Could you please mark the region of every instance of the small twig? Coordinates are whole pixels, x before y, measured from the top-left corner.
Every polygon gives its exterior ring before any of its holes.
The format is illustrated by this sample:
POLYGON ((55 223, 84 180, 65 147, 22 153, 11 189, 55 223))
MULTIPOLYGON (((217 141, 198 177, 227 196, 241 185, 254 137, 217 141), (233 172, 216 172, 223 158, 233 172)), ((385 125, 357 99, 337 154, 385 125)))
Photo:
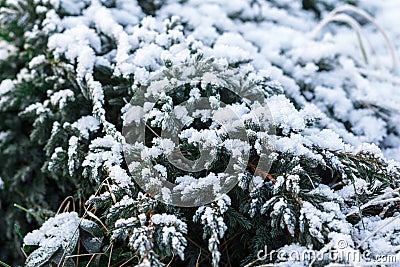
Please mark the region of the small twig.
POLYGON ((226 240, 220 245, 221 247, 225 246, 225 244, 229 242, 239 235, 240 233, 241 235, 242 231, 240 231, 236 233, 228 239, 224 239, 226 240))
MULTIPOLYGON (((70 246, 73 239, 73 238, 77 233, 79 229, 79 226, 84 218, 90 211, 86 208, 85 207, 85 212, 81 218, 79 222, 78 226, 75 230, 66 247, 67 248, 70 246)), ((101 189, 104 185, 105 181, 106 181, 110 178, 108 177, 101 183, 99 187, 96 191, 94 195, 97 195, 99 193, 101 189)), ((63 253, 60 261, 57 266, 58 267, 60 267, 60 264, 65 261, 64 260, 64 259, 66 256, 67 249, 66 248, 63 253)))
POLYGON ((28 256, 25 252, 23 248, 24 247, 20 247, 21 252, 22 252, 26 259, 28 256))
POLYGON ((113 245, 112 243, 110 253, 108 261, 108 265, 106 266, 110 267, 111 265, 111 261, 113 250, 113 245))
POLYGON ((313 188, 316 189, 316 187, 310 176, 306 173, 305 176, 306 174, 306 176, 309 180, 313 188))
POLYGON ((257 259, 245 265, 244 267, 250 267, 256 263, 257 262, 261 260, 259 259, 257 259))
MULTIPOLYGON (((379 196, 374 199, 373 199, 359 207, 362 209, 369 206, 373 204, 380 204, 392 201, 399 200, 400 200, 400 198, 392 198, 384 200, 381 200, 381 199, 390 194, 392 194, 399 191, 400 189, 400 187, 388 192, 387 192, 379 196)), ((357 211, 353 211, 355 212, 351 212, 345 216, 347 217, 349 216, 357 213, 357 211)))
POLYGON ((333 246, 333 244, 331 243, 327 245, 323 248, 319 252, 316 256, 317 257, 313 257, 312 261, 310 262, 309 266, 312 266, 315 262, 318 259, 327 252, 330 251, 330 250, 333 246))
MULTIPOLYGON (((78 255, 80 252, 80 242, 78 242, 78 246, 77 251, 78 255)), ((76 266, 79 266, 79 257, 76 257, 76 266)))
POLYGON ((108 181, 107 180, 106 184, 108 188, 108 190, 110 194, 114 204, 118 203, 117 202, 116 198, 113 192, 112 191, 111 187, 108 181))
POLYGON ((171 266, 172 261, 173 262, 175 255, 172 251, 172 258, 168 264, 165 266, 167 267, 171 266))
POLYGON ((146 123, 145 122, 145 126, 155 135, 159 138, 161 137, 146 123))
MULTIPOLYGON (((199 244, 194 241, 187 235, 185 235, 185 238, 190 242, 200 249, 201 250, 202 248, 199 244)), ((210 252, 209 251, 205 251, 205 254, 206 252, 209 256, 210 254, 210 252)))
POLYGON ((86 256, 101 255, 102 255, 106 254, 103 252, 99 252, 97 253, 93 253, 81 254, 69 255, 64 258, 67 258, 81 257, 86 256))
POLYGON ((73 234, 69 240, 67 245, 61 257, 60 261, 57 265, 57 267, 60 267, 60 264, 63 263, 62 267, 63 266, 64 266, 65 259, 67 251, 67 247, 68 249, 74 237, 77 233, 80 234, 78 233, 79 227, 79 226, 81 223, 83 219, 84 218, 81 218, 78 224, 78 228, 77 226, 73 234))
POLYGON ((270 180, 274 184, 276 184, 276 180, 273 176, 273 175, 266 172, 262 170, 257 166, 250 162, 248 162, 247 166, 255 173, 261 176, 262 178, 270 180))
MULTIPOLYGON (((66 200, 67 202, 70 198, 73 205, 73 211, 76 211, 76 209, 73 197, 71 196, 67 196, 69 197, 66 197, 60 205, 58 210, 57 210, 56 214, 59 214, 61 210, 61 209, 66 202, 66 200)), ((69 203, 68 206, 66 207, 69 207, 69 203)), ((65 213, 65 208, 64 211, 65 213)))
POLYGON ((124 266, 129 262, 135 258, 137 258, 139 257, 135 255, 135 256, 132 257, 125 262, 118 267, 120 267, 124 266))
POLYGON ((100 223, 103 228, 108 232, 108 229, 107 228, 101 220, 93 213, 92 212, 85 208, 85 213, 89 215, 89 217, 93 218, 100 223))
POLYGON ((367 237, 358 244, 357 249, 359 249, 366 241, 372 237, 381 230, 385 227, 390 224, 397 219, 400 218, 400 215, 398 215, 391 220, 378 228, 374 231, 367 237))
MULTIPOLYGON (((95 255, 94 253, 85 267, 89 267, 91 265, 89 265, 95 256, 95 255)), ((78 258, 77 257, 77 259, 78 259, 78 258)))
POLYGON ((201 247, 199 253, 199 254, 196 261, 196 265, 194 266, 199 267, 199 262, 202 250, 201 251, 201 247))

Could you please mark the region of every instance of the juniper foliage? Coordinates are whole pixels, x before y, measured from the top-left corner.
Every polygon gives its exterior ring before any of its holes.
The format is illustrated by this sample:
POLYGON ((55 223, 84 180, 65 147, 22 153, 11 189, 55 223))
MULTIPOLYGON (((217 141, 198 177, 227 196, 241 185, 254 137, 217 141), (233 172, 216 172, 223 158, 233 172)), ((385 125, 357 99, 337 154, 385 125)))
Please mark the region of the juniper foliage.
MULTIPOLYGON (((0 189, 0 222, 2 228, 0 257, 2 261, 30 266, 44 266, 60 262, 68 266, 100 266, 129 264, 135 266, 231 266, 280 262, 277 257, 258 259, 258 252, 267 246, 271 250, 294 248, 298 250, 309 248, 317 253, 336 246, 339 240, 346 240, 350 250, 380 252, 376 244, 386 241, 386 253, 398 254, 399 227, 392 224, 377 234, 373 231, 398 216, 399 206, 398 192, 400 177, 399 164, 385 156, 397 149, 399 134, 395 107, 359 95, 361 85, 380 85, 390 91, 395 73, 382 69, 390 82, 384 82, 361 73, 358 69, 366 67, 358 54, 331 48, 334 41, 303 40, 306 44, 330 48, 316 57, 298 54, 300 43, 286 44, 272 40, 277 50, 261 57, 262 45, 251 33, 251 27, 267 26, 281 28, 299 38, 308 30, 294 25, 297 19, 309 18, 316 24, 321 17, 334 7, 348 1, 296 1, 289 6, 286 1, 263 1, 241 2, 235 7, 225 3, 192 3, 184 1, 73 1, 22 0, 18 1, 1 1, 0 49, 7 55, 0 60, 0 177, 4 184, 0 189), (240 176, 238 185, 214 202, 197 208, 176 207, 156 201, 136 184, 132 176, 144 173, 130 173, 124 159, 121 134, 129 101, 156 71, 161 69, 183 71, 182 64, 201 65, 210 71, 214 63, 234 69, 238 75, 229 79, 248 78, 265 97, 274 120, 276 145, 270 170, 256 168, 258 157, 257 125, 249 124, 246 130, 252 132, 250 158, 240 176), (195 18, 188 17, 193 10, 201 9, 222 11, 221 19, 201 13, 195 18), (381 127, 377 134, 359 120, 360 116, 368 117, 381 127), (290 18, 285 22, 265 11, 272 8, 290 18), (345 102, 345 110, 335 108, 338 102, 345 102), (341 74, 341 82, 326 78, 341 74), (172 16, 182 7, 180 17, 172 16), (26 260, 20 251, 21 246, 27 255, 26 260), (78 254, 94 254, 90 256, 73 257, 78 254), (241 29, 235 33, 235 25, 241 29)), ((177 102, 190 98, 194 90, 200 90, 205 96, 228 100, 232 103, 241 103, 239 99, 223 88, 187 83, 170 98, 177 102)), ((162 153, 154 162, 165 168, 172 182, 184 174, 169 164, 162 153)), ((180 149, 194 159, 198 156, 198 145, 181 139, 180 149)), ((221 149, 211 170, 223 170, 230 151, 221 149)), ((200 132, 211 128, 207 123, 195 121, 193 128, 200 132)), ((158 107, 160 124, 168 112, 161 103, 158 107)), ((149 136, 155 138, 160 127, 155 124, 149 136)), ((342 25, 334 25, 333 30, 348 30, 342 25)), ((325 258, 318 264, 327 264, 330 260, 325 258)), ((149 140, 148 148, 157 147, 149 140)), ((342 264, 350 259, 341 259, 342 264)))

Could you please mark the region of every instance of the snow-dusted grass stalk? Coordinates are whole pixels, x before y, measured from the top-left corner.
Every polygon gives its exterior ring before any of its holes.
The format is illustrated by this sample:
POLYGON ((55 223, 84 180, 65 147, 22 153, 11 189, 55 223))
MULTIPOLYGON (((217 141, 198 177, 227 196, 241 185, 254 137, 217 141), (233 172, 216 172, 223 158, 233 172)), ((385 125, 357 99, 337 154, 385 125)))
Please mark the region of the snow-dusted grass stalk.
MULTIPOLYGON (((329 13, 314 29, 310 34, 311 37, 314 38, 318 35, 325 26, 331 22, 343 22, 349 24, 356 32, 360 48, 362 54, 366 64, 369 64, 366 51, 362 41, 361 36, 364 35, 361 25, 352 17, 346 14, 340 13, 343 12, 350 11, 362 16, 362 17, 366 19, 373 24, 382 35, 385 40, 389 50, 391 56, 392 62, 392 66, 393 70, 397 70, 397 58, 395 49, 392 40, 388 36, 385 31, 373 17, 363 10, 354 6, 350 5, 345 5, 336 8, 329 13)), ((372 52, 374 51, 372 44, 369 40, 367 36, 365 36, 368 43, 372 52)))
MULTIPOLYGON (((324 26, 331 22, 343 22, 349 24, 356 32, 357 37, 360 49, 364 60, 367 65, 369 64, 368 56, 363 43, 362 39, 363 31, 361 25, 354 19, 348 15, 346 14, 337 14, 335 15, 331 15, 324 19, 316 28, 311 34, 311 35, 314 39, 320 31, 321 31, 324 26)), ((372 47, 371 43, 367 37, 365 37, 371 48, 373 48, 372 47)))
POLYGON ((375 235, 383 229, 392 223, 399 219, 400 219, 400 214, 398 214, 398 215, 390 219, 387 223, 383 224, 360 242, 357 247, 358 248, 362 247, 363 244, 369 239, 375 235))
MULTIPOLYGON (((384 199, 386 196, 391 195, 399 191, 400 189, 400 188, 396 188, 396 189, 390 191, 378 196, 375 198, 360 206, 360 210, 362 210, 367 207, 373 205, 377 204, 381 204, 393 202, 400 200, 400 198, 399 197, 384 199)), ((357 213, 359 211, 354 211, 349 213, 345 216, 350 216, 357 213)))

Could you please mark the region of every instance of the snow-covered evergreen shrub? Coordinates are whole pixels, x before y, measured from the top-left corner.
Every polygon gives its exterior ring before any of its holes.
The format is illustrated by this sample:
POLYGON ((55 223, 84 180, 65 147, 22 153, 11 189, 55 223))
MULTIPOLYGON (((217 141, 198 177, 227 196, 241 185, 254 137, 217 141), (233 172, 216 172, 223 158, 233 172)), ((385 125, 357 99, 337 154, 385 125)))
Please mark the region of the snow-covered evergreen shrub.
MULTIPOLYGON (((41 266, 53 262, 72 266, 129 264, 133 266, 218 266, 252 265, 283 261, 277 257, 257 259, 260 250, 302 251, 306 249, 319 253, 333 249, 363 252, 370 251, 372 255, 399 254, 399 163, 400 157, 398 71, 394 70, 387 44, 371 23, 358 15, 345 12, 361 25, 366 35, 373 41, 367 51, 361 51, 355 30, 339 23, 331 23, 315 34, 320 22, 333 8, 351 1, 310 0, 306 1, 221 1, 35 0, 17 1, 5 0, 1 2, 0 28, 0 211, 1 237, 0 260, 16 264, 24 262, 21 245, 26 256, 26 266, 41 266), (273 162, 269 170, 250 161, 242 172, 237 186, 214 202, 197 208, 182 208, 159 202, 141 190, 134 180, 124 159, 122 129, 127 106, 137 89, 144 85, 159 71, 181 66, 199 59, 218 62, 237 71, 236 81, 244 74, 264 95, 276 129, 273 162)), ((400 38, 400 30, 391 26, 400 6, 396 1, 379 2, 366 0, 351 4, 371 13, 398 45, 400 38)), ((318 263, 351 263, 352 259, 344 257, 335 261, 324 256, 318 263)), ((301 266, 314 260, 289 260, 301 266)), ((189 84, 189 92, 197 87, 189 84)))

